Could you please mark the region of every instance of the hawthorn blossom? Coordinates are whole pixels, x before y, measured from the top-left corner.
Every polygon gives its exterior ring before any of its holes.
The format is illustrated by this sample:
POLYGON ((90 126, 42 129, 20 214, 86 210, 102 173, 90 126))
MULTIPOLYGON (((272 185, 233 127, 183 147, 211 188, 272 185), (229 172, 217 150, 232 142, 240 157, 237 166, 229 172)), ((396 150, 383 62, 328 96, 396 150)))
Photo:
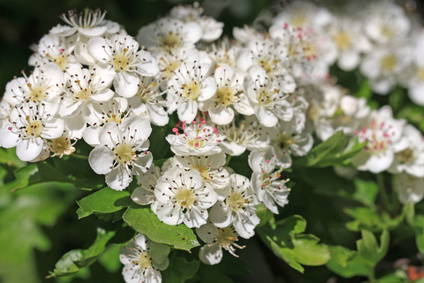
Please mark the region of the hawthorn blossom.
POLYGON ((137 36, 137 40, 151 51, 155 53, 173 53, 194 48, 194 46, 200 39, 202 35, 201 27, 196 23, 191 22, 185 23, 183 21, 173 18, 166 17, 159 20, 140 29, 137 36))
POLYGON ((55 117, 57 107, 54 109, 43 104, 37 104, 30 102, 13 107, 8 122, 6 122, 0 130, 0 145, 5 148, 9 148, 16 147, 16 153, 19 159, 23 161, 32 161, 39 157, 43 150, 47 148, 47 140, 52 140, 61 136, 64 130, 64 121, 55 117))
POLYGON ((244 82, 244 75, 241 73, 234 70, 227 65, 221 65, 216 68, 214 76, 217 84, 216 94, 212 98, 204 102, 200 107, 203 111, 207 110, 211 121, 219 125, 229 124, 234 119, 235 113, 234 109, 240 114, 248 116, 254 114, 254 110, 244 92, 243 84, 244 82))
POLYGON ((216 40, 220 37, 223 31, 224 24, 215 20, 214 18, 205 16, 203 14, 203 9, 195 3, 194 5, 178 6, 174 7, 170 12, 170 16, 177 19, 181 20, 186 23, 194 23, 199 25, 201 29, 201 40, 208 42, 216 40))
POLYGON ((236 253, 236 249, 242 249, 246 246, 242 246, 236 243, 238 239, 238 236, 233 227, 217 228, 212 223, 208 223, 195 230, 200 239, 206 243, 206 244, 202 246, 199 252, 199 257, 202 262, 209 265, 212 265, 220 263, 223 257, 223 249, 229 252, 232 256, 238 257, 236 253))
POLYGON ((421 133, 421 132, 411 125, 406 125, 404 129, 403 135, 405 140, 405 144, 401 150, 395 153, 394 161, 389 169, 392 173, 399 173, 403 172, 416 177, 424 177, 424 138, 421 133))
POLYGON ((285 206, 288 202, 287 198, 290 190, 285 184, 290 180, 286 179, 283 179, 282 175, 283 167, 281 167, 280 163, 273 149, 266 151, 261 151, 251 152, 248 159, 249 165, 253 172, 251 176, 251 180, 252 186, 256 193, 258 200, 264 203, 267 208, 274 213, 278 215, 278 209, 277 205, 281 207, 285 206))
POLYGON ((216 195, 207 184, 203 183, 202 178, 198 172, 193 170, 186 170, 174 167, 167 170, 157 182, 154 193, 156 198, 151 207, 153 211, 158 217, 163 222, 170 225, 176 225, 182 223, 191 228, 195 227, 199 227, 207 222, 208 214, 207 209, 214 205, 217 199, 216 195))
POLYGON ((79 64, 71 65, 67 70, 67 85, 64 96, 62 97, 62 101, 60 113, 61 117, 79 115, 90 103, 105 102, 109 101, 114 96, 114 92, 110 88, 115 75, 113 71, 96 66, 88 69, 84 68, 79 64))
POLYGON ((4 95, 4 99, 13 106, 26 102, 41 103, 41 102, 54 105, 59 103, 57 99, 64 90, 64 77, 63 73, 55 64, 49 63, 37 68, 35 68, 31 75, 14 79, 6 85, 6 90, 4 95))
POLYGON ((130 36, 126 34, 116 34, 109 38, 97 37, 91 38, 88 43, 88 51, 93 58, 104 68, 109 68, 115 72, 113 83, 114 88, 117 94, 127 98, 134 96, 137 92, 140 81, 140 76, 154 76, 159 72, 157 63, 154 57, 149 52, 139 49, 139 44, 130 36))
POLYGON ((294 91, 296 85, 292 77, 288 76, 271 78, 267 76, 263 70, 259 68, 251 68, 248 81, 246 85, 247 95, 251 104, 260 123, 266 127, 273 127, 277 124, 279 119, 286 121, 292 120, 293 115, 293 109, 288 100, 288 94, 294 91))
POLYGON ((124 267, 122 272, 125 282, 130 283, 158 283, 162 282, 162 277, 160 271, 164 270, 168 267, 169 263, 168 255, 170 251, 169 246, 152 242, 147 239, 144 235, 137 234, 127 245, 122 248, 120 253, 119 258, 124 267))
POLYGON ((237 156, 243 154, 246 149, 251 150, 262 150, 268 147, 270 142, 269 136, 265 134, 264 128, 260 125, 256 118, 252 117, 244 120, 237 124, 233 120, 232 124, 218 127, 218 129, 225 137, 220 144, 224 152, 228 154, 233 156, 237 156))
POLYGON ((192 155, 196 156, 216 154, 222 152, 222 148, 219 146, 225 137, 226 136, 221 135, 217 128, 207 124, 205 119, 199 118, 198 120, 194 121, 190 124, 187 124, 183 122, 179 122, 172 130, 174 134, 169 134, 166 138, 167 142, 171 145, 171 150, 177 155, 192 155))
POLYGON ((179 120, 190 123, 195 119, 199 107, 199 103, 210 99, 216 92, 217 86, 215 80, 212 76, 209 76, 209 71, 211 67, 211 62, 201 62, 198 56, 202 56, 197 54, 192 56, 187 57, 168 82, 167 91, 167 100, 168 112, 173 113, 176 109, 179 120))
POLYGON ((359 142, 366 142, 364 149, 351 160, 356 165, 359 170, 365 170, 374 173, 379 173, 389 168, 392 164, 395 157, 395 153, 403 149, 405 142, 403 135, 403 131, 405 123, 405 120, 396 120, 393 118, 391 109, 388 105, 379 110, 371 113, 369 118, 359 130, 357 130, 355 134, 358 138, 359 142))
POLYGON ((131 182, 134 175, 140 175, 146 172, 152 163, 153 156, 148 150, 149 144, 147 140, 151 132, 151 128, 148 120, 136 117, 118 126, 113 123, 109 123, 100 131, 99 140, 100 144, 95 147, 90 153, 88 159, 90 166, 96 174, 105 175, 105 182, 112 189, 120 191, 126 188, 131 182))
POLYGON ((419 202, 423 199, 424 195, 424 177, 417 177, 404 173, 400 174, 395 174, 393 177, 393 187, 397 192, 399 200, 404 204, 408 203, 412 203, 414 204, 419 202))
POLYGON ((159 126, 163 126, 168 124, 169 119, 168 114, 166 110, 166 102, 162 95, 165 93, 159 90, 160 85, 156 78, 146 77, 141 79, 138 88, 136 95, 132 97, 128 100, 132 113, 133 111, 136 115, 143 116, 149 119, 152 124, 159 126))
POLYGON ((239 174, 232 174, 230 177, 230 183, 224 200, 220 200, 211 208, 209 215, 209 221, 219 228, 224 228, 232 225, 237 233, 237 234, 246 239, 252 237, 254 234, 254 228, 261 222, 256 214, 256 208, 257 200, 254 192, 252 189, 249 179, 239 174))
POLYGON ((217 153, 219 154, 204 156, 177 156, 174 158, 176 166, 180 167, 184 169, 188 169, 198 171, 204 183, 208 184, 211 188, 218 192, 219 191, 225 189, 228 185, 230 180, 229 178, 230 174, 227 169, 223 168, 226 162, 226 155, 223 153, 217 153))

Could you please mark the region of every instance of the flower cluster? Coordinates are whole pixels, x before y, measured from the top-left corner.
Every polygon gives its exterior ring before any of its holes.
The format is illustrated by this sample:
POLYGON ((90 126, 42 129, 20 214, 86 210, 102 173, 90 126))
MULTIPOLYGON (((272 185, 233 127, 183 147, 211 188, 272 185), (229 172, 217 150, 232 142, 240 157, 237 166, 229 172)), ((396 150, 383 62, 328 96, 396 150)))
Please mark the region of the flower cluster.
MULTIPOLYGON (((243 247, 237 240, 251 238, 260 221, 255 209, 261 204, 275 214, 288 203, 289 187, 286 172, 292 165, 294 157, 307 155, 314 143, 314 136, 323 141, 339 130, 366 144, 352 162, 356 169, 377 173, 388 171, 394 174, 401 201, 416 202, 423 198, 424 166, 424 141, 421 133, 406 121, 394 119, 390 106, 375 110, 368 107, 365 100, 347 94, 329 78, 329 67, 336 63, 343 70, 359 69, 369 79, 374 90, 379 93, 386 93, 398 82, 408 87, 411 100, 424 105, 424 61, 419 50, 424 43, 422 28, 414 26, 403 10, 391 2, 374 2, 361 10, 361 15, 333 14, 308 2, 295 1, 273 19, 267 32, 246 27, 233 29, 233 40, 222 36, 223 24, 205 15, 199 6, 178 6, 166 16, 141 28, 135 39, 116 23, 106 20, 104 12, 87 10, 80 14, 72 12, 62 16, 65 25, 57 25, 33 47, 34 52, 29 61, 34 71, 9 81, 0 108, 0 145, 5 148, 16 147, 17 156, 24 161, 33 162, 56 156, 73 155, 77 140, 83 140, 93 148, 87 160, 94 172, 105 176, 105 183, 113 190, 125 190, 134 180, 138 184, 130 196, 136 204, 150 206, 160 221, 170 225, 182 224, 194 229, 204 243, 199 252, 200 260, 207 264, 217 264, 222 260, 224 250, 233 255, 243 247), (159 166, 149 149, 149 138, 155 126, 164 127, 170 125, 170 117, 177 117, 179 121, 166 136, 163 146, 169 146, 174 155, 159 166), (231 157, 246 154, 252 174, 246 177, 230 166, 231 157)), ((167 258, 155 259, 149 249, 156 244, 139 234, 122 253, 123 272, 126 282, 161 282, 160 270, 167 268, 167 258)))

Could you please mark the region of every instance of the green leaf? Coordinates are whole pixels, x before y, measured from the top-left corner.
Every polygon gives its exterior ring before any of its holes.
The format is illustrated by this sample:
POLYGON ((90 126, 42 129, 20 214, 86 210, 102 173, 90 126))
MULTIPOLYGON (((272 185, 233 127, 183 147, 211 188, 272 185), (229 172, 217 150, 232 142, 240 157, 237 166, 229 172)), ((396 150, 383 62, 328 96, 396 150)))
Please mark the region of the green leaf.
POLYGON ((417 215, 415 218, 415 222, 416 240, 416 244, 418 249, 420 253, 424 254, 424 215, 417 215))
POLYGON ((389 240, 389 234, 387 230, 384 230, 380 237, 380 244, 379 246, 377 240, 372 232, 365 230, 361 231, 362 239, 357 241, 357 247, 358 251, 361 256, 369 261, 372 266, 375 266, 386 254, 388 248, 389 240))
POLYGON ((355 219, 345 224, 347 228, 352 231, 359 231, 364 229, 377 232, 387 229, 391 230, 399 226, 402 222, 405 216, 399 215, 392 219, 389 214, 383 211, 379 212, 374 208, 364 207, 357 207, 353 208, 349 208, 344 210, 345 213, 355 219))
POLYGON ((55 266, 55 269, 49 274, 49 278, 53 277, 57 277, 64 276, 76 273, 82 268, 87 266, 95 262, 98 257, 103 253, 108 243, 115 234, 115 231, 107 231, 101 228, 97 228, 97 236, 93 244, 88 248, 84 250, 79 249, 70 251, 64 254, 58 261, 55 266))
POLYGON ((374 206, 375 201, 379 190, 378 185, 373 181, 361 180, 363 179, 356 178, 354 181, 355 187, 355 191, 353 195, 354 199, 355 199, 366 205, 370 206, 374 206))
POLYGON ((19 168, 24 166, 25 164, 25 162, 21 161, 16 155, 16 153, 15 148, 8 149, 0 148, 0 163, 11 167, 15 167, 19 168))
POLYGON ((326 266, 332 271, 342 277, 349 278, 356 276, 367 276, 373 272, 373 268, 366 259, 362 258, 356 251, 352 251, 348 249, 341 246, 329 246, 331 256, 326 266))
POLYGON ((364 98, 368 100, 371 98, 372 94, 372 90, 370 86, 369 81, 365 79, 363 79, 359 89, 356 94, 356 96, 360 98, 364 98))
POLYGON ((110 244, 103 253, 99 256, 98 261, 105 269, 111 273, 114 273, 118 271, 122 266, 122 265, 119 260, 119 256, 121 248, 124 245, 118 244, 110 244))
POLYGON ((79 207, 77 212, 79 219, 86 217, 94 213, 111 213, 116 212, 122 209, 131 205, 131 201, 129 198, 130 193, 126 190, 122 191, 116 191, 109 188, 104 188, 88 195, 77 202, 79 207))
POLYGON ((305 156, 296 160, 296 166, 318 167, 326 167, 336 165, 344 165, 348 164, 351 158, 361 151, 364 145, 363 143, 359 143, 356 138, 353 138, 346 135, 341 131, 338 131, 325 141, 316 146, 305 156))
POLYGON ((75 196, 75 188, 69 184, 51 183, 43 183, 26 188, 13 193, 0 186, 0 199, 10 199, 8 200, 0 200, 0 273, 1 281, 6 283, 23 282, 38 282, 37 266, 36 259, 33 252, 34 248, 43 251, 48 250, 51 246, 50 239, 45 235, 41 226, 50 227, 54 225, 57 220, 66 210, 73 201, 75 196))
POLYGON ((131 208, 127 209, 123 216, 124 221, 138 232, 146 236, 154 242, 170 245, 177 249, 187 250, 188 251, 194 247, 199 246, 199 243, 195 235, 191 229, 182 224, 174 226, 165 224, 159 220, 149 207, 143 207, 139 208, 131 208))
POLYGON ((313 235, 307 234, 302 234, 306 228, 306 221, 301 216, 295 215, 277 222, 275 227, 265 226, 258 229, 259 237, 270 247, 274 254, 284 260, 289 265, 300 272, 305 271, 302 265, 317 266, 325 264, 330 258, 330 254, 327 246, 323 244, 319 244, 319 239, 313 235))
POLYGON ((259 227, 263 226, 271 222, 273 223, 275 221, 274 216, 274 214, 262 204, 260 204, 256 206, 256 213, 259 218, 260 218, 260 223, 258 224, 258 228, 259 227))
POLYGON ((6 184, 3 188, 7 190, 14 191, 27 187, 30 185, 30 178, 39 171, 35 164, 31 164, 24 167, 18 169, 14 172, 15 180, 12 181, 6 184))
POLYGON ((163 272, 163 282, 172 283, 184 283, 189 279, 193 278, 198 270, 200 265, 199 261, 194 259, 190 261, 183 257, 173 256, 170 260, 170 264, 168 268, 163 272))

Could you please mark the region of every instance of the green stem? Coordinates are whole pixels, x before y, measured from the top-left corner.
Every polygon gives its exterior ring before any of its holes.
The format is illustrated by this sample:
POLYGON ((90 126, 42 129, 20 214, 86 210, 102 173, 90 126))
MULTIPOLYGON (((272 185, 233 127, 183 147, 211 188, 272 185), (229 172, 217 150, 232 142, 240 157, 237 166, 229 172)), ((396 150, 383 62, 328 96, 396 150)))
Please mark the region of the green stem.
POLYGON ((382 173, 378 174, 377 175, 377 181, 381 195, 381 200, 382 198, 383 205, 387 211, 390 211, 391 207, 391 204, 387 193, 386 188, 384 181, 384 177, 382 173))
POLYGON ((74 153, 74 154, 71 155, 72 157, 80 159, 87 160, 88 158, 88 156, 83 155, 74 153))

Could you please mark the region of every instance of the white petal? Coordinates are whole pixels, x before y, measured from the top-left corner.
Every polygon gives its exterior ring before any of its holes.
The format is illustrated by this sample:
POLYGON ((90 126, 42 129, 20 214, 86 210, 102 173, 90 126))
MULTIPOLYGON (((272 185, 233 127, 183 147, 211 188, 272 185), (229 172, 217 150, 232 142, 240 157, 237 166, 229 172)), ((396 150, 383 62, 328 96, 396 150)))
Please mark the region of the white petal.
POLYGON ((230 225, 232 220, 230 208, 225 205, 221 202, 217 202, 211 209, 209 213, 209 220, 216 226, 220 228, 222 228, 226 227, 230 225))
POLYGON ((270 111, 264 108, 264 107, 260 107, 256 109, 256 115, 260 123, 266 127, 272 127, 276 126, 278 122, 278 118, 270 111))
POLYGON ((196 229, 196 232, 200 239, 206 243, 211 243, 214 241, 218 234, 218 229, 212 224, 208 223, 196 229))
POLYGON ((89 54, 98 61, 104 63, 108 62, 112 53, 112 51, 109 45, 104 38, 98 37, 94 37, 89 40, 87 47, 89 54))
POLYGON ((185 102, 180 105, 177 110, 177 112, 179 120, 180 120, 187 123, 191 123, 195 118, 197 113, 198 106, 196 102, 191 100, 186 102, 185 102))
POLYGON ((114 92, 110 89, 106 89, 102 91, 92 94, 90 98, 94 100, 95 101, 100 102, 104 102, 108 101, 114 96, 114 92))
POLYGON ((98 146, 91 151, 89 155, 88 161, 90 165, 91 168, 98 174, 105 174, 109 173, 112 169, 115 156, 113 152, 107 148, 103 146, 98 146))
POLYGON ((64 128, 64 122, 62 119, 54 118, 56 119, 51 119, 44 123, 44 127, 42 131, 41 136, 46 139, 54 139, 59 137, 63 134, 64 128))
POLYGON ((201 94, 198 99, 200 101, 204 101, 212 97, 216 92, 217 86, 214 78, 212 77, 207 77, 202 83, 201 90, 201 94))
POLYGON ((220 263, 223 257, 223 253, 222 248, 217 244, 213 244, 215 245, 206 245, 202 246, 199 252, 199 259, 204 263, 210 265, 212 265, 220 263))
POLYGON ((119 166, 114 169, 108 173, 106 174, 105 181, 108 186, 113 189, 119 191, 123 190, 127 187, 128 187, 132 180, 132 176, 130 171, 124 169, 122 166, 119 166))
POLYGON ((229 107, 220 107, 218 108, 210 108, 208 112, 212 121, 216 124, 221 125, 226 125, 230 123, 231 123, 234 118, 235 114, 233 109, 229 107))
POLYGON ((9 148, 16 147, 17 144, 19 140, 19 135, 12 132, 13 128, 9 125, 11 124, 5 124, 7 125, 2 125, 4 126, 0 128, 0 146, 5 148, 9 148))
POLYGON ((35 138, 37 139, 28 139, 20 141, 17 145, 16 150, 16 154, 20 160, 25 161, 31 161, 35 159, 39 156, 43 149, 44 143, 43 139, 39 138, 35 138))
POLYGON ((139 77, 133 74, 132 74, 125 72, 121 72, 117 73, 113 82, 113 85, 117 94, 126 98, 128 98, 132 97, 137 93, 138 89, 138 85, 140 81, 139 77))

